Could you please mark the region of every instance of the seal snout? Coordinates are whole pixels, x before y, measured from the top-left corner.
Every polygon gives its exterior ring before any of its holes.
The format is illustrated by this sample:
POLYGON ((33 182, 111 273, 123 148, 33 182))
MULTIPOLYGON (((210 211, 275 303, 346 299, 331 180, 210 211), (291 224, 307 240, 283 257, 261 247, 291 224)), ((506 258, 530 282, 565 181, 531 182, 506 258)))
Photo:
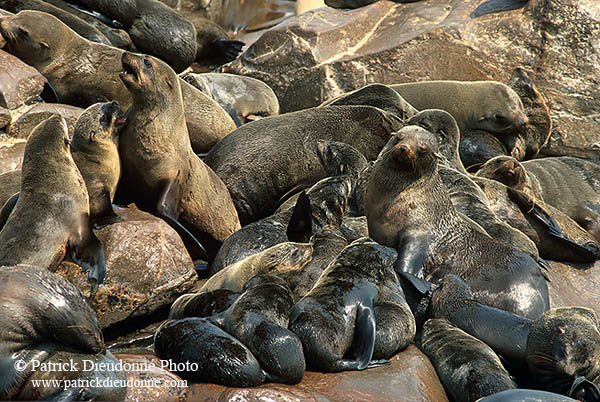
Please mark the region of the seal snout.
POLYGON ((120 74, 120 78, 126 85, 131 84, 139 80, 139 70, 138 66, 136 62, 136 56, 128 52, 124 52, 122 56, 122 62, 123 70, 120 74))

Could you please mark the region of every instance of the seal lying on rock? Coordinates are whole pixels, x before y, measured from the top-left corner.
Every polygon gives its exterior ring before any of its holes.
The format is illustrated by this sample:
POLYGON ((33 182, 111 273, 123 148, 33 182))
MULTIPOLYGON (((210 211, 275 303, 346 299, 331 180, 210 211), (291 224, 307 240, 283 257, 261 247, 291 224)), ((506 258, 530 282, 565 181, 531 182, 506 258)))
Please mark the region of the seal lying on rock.
POLYGON ((437 142, 433 134, 418 126, 407 126, 396 133, 387 148, 391 149, 379 158, 375 164, 367 189, 367 219, 370 236, 381 244, 396 248, 399 254, 395 269, 400 273, 408 273, 435 283, 448 273, 458 274, 476 290, 475 296, 481 301, 525 317, 535 318, 548 309, 549 303, 548 289, 539 265, 531 256, 495 241, 457 213, 439 176, 437 169, 438 163, 437 142))
POLYGON ((0 233, 0 262, 7 264, 28 264, 44 269, 55 268, 68 251, 71 258, 87 272, 93 290, 104 280, 106 272, 104 248, 92 230, 89 214, 88 193, 83 179, 71 155, 65 120, 59 116, 53 116, 38 125, 29 138, 25 150, 22 171, 21 190, 13 210, 0 233))

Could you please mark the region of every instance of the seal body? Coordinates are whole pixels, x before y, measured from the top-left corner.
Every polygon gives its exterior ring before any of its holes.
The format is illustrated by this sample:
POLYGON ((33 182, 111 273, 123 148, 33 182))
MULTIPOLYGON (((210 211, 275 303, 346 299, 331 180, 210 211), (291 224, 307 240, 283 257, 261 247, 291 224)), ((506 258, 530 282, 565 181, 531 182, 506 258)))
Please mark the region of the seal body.
POLYGON ((422 349, 432 362, 441 381, 450 398, 454 401, 471 401, 500 392, 517 388, 498 357, 491 348, 484 343, 452 325, 448 321, 441 319, 429 319, 423 327, 422 349))
POLYGON ((0 234, 0 261, 13 265, 20 264, 28 264, 44 269, 54 268, 63 258, 68 250, 72 259, 86 271, 90 270, 88 278, 100 284, 106 275, 104 248, 91 229, 88 195, 84 181, 71 155, 66 122, 62 117, 55 115, 36 126, 26 145, 22 169, 21 191, 14 208, 0 234))
POLYGON ((89 196, 90 212, 91 221, 95 228, 100 228, 108 224, 117 222, 119 218, 111 207, 121 174, 118 150, 118 132, 125 122, 125 118, 119 114, 118 102, 114 101, 109 103, 100 103, 92 105, 82 113, 76 123, 71 144, 71 153, 76 164, 84 179, 89 196))
POLYGON ((186 127, 179 80, 174 71, 163 62, 150 56, 140 56, 125 52, 122 60, 124 71, 120 76, 134 98, 134 103, 128 112, 128 123, 119 136, 119 150, 122 157, 123 176, 121 183, 124 193, 138 202, 140 207, 155 212, 172 224, 177 220, 198 239, 205 242, 212 249, 209 253, 213 258, 217 248, 214 243, 222 241, 240 228, 239 220, 228 190, 218 176, 193 153, 186 127))
POLYGON ((326 176, 319 161, 316 149, 316 139, 344 142, 354 147, 368 159, 373 159, 385 144, 391 133, 400 124, 398 119, 376 108, 367 106, 331 106, 324 108, 314 108, 258 120, 242 126, 215 145, 206 156, 205 161, 225 183, 230 191, 243 225, 262 218, 272 206, 285 194, 298 185, 309 186, 326 176), (246 177, 254 177, 251 181, 246 177))
MULTIPOLYGON (((362 238, 352 243, 328 266, 312 289, 294 307, 291 314, 289 328, 299 336, 303 344, 307 365, 319 370, 328 371, 360 370, 385 364, 387 362, 372 360, 375 350, 388 352, 392 349, 396 351, 408 345, 414 336, 414 318, 410 314, 406 317, 407 331, 388 331, 384 317, 376 318, 375 304, 379 301, 380 287, 384 280, 393 279, 392 265, 397 255, 393 250, 379 245, 368 238, 362 238), (395 333, 392 346, 386 336, 376 337, 379 330, 385 333, 395 333), (344 358, 352 345, 355 359, 344 358), (376 345, 378 341, 386 344, 376 345)), ((389 293, 386 291, 382 293, 382 302, 391 300, 389 293)), ((397 296, 403 300, 403 294, 397 281, 397 296)), ((389 358, 391 354, 380 357, 389 358)))
POLYGON ((406 272, 435 283, 448 273, 456 274, 477 290, 475 296, 481 301, 510 312, 528 317, 536 317, 548 309, 549 303, 547 286, 538 264, 531 256, 496 241, 464 219, 457 213, 439 176, 437 169, 438 162, 437 143, 433 134, 417 126, 407 126, 399 131, 391 141, 389 148, 376 162, 367 189, 367 219, 370 237, 382 244, 396 248, 400 254, 395 267, 398 272, 406 272))

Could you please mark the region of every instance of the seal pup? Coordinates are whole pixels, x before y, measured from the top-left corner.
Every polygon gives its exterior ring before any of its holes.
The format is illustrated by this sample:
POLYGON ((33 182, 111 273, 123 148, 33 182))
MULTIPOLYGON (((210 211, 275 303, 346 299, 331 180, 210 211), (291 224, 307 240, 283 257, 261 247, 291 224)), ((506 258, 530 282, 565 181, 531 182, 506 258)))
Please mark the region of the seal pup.
POLYGON ((227 188, 217 175, 193 153, 186 127, 179 79, 173 70, 163 62, 153 57, 124 53, 122 58, 123 70, 120 76, 133 97, 134 103, 128 111, 128 123, 119 135, 119 153, 122 159, 122 179, 119 184, 127 195, 136 201, 140 208, 155 212, 177 230, 192 250, 192 254, 213 260, 219 243, 241 228, 238 217, 227 188), (209 246, 208 254, 204 253, 203 247, 198 238, 209 246))
MULTIPOLYGON (((116 100, 124 111, 131 106, 132 96, 118 76, 123 71, 122 62, 123 50, 88 41, 78 35, 55 17, 41 12, 25 10, 14 16, 1 18, 0 32, 4 37, 8 37, 7 45, 10 52, 28 64, 36 68, 48 81, 54 89, 60 102, 79 106, 85 108, 95 103, 116 100)), ((219 140, 235 129, 235 125, 227 113, 218 104, 185 81, 179 80, 185 107, 185 120, 195 152, 206 152, 219 140)))
POLYGON ((433 134, 418 126, 407 126, 400 130, 390 141, 389 150, 376 161, 367 189, 367 219, 370 236, 381 244, 397 249, 399 256, 394 269, 400 274, 405 273, 436 283, 447 273, 457 274, 476 290, 475 296, 483 302, 525 317, 537 317, 549 308, 548 289, 538 263, 529 255, 519 250, 511 248, 493 239, 458 214, 437 171, 439 156, 437 152, 437 142, 433 134))
POLYGON ((201 293, 218 289, 228 289, 235 292, 240 292, 248 280, 257 274, 268 273, 276 273, 299 269, 311 260, 313 253, 313 249, 310 244, 302 243, 284 242, 268 248, 260 253, 252 255, 244 259, 226 267, 212 276, 207 281, 197 293, 201 293))
POLYGON ((301 341, 294 333, 287 329, 290 313, 294 304, 291 292, 284 280, 273 274, 260 274, 253 277, 244 287, 244 291, 236 301, 224 312, 210 319, 249 348, 263 370, 267 381, 291 384, 299 383, 304 375, 305 363, 301 341))
POLYGON ((238 127, 250 121, 279 114, 279 102, 273 90, 265 83, 257 79, 250 77, 224 73, 205 73, 201 74, 187 73, 182 78, 189 83, 214 100, 226 110, 238 127))
POLYGON ((374 159, 391 134, 401 124, 398 118, 379 109, 369 106, 329 106, 309 109, 266 118, 246 124, 225 137, 208 152, 205 161, 225 183, 229 189, 243 226, 263 217, 284 194, 299 185, 309 186, 325 177, 325 172, 319 161, 315 146, 317 140, 337 141, 347 143, 363 154, 368 159, 374 159))
POLYGON ((199 293, 190 293, 182 295, 170 306, 169 319, 179 319, 187 317, 208 317, 227 310, 235 301, 240 296, 240 292, 235 292, 228 289, 215 289, 211 291, 199 293))
POLYGON ((36 126, 28 140, 25 150, 22 169, 21 191, 12 211, 0 233, 0 262, 7 264, 28 264, 44 269, 55 268, 68 251, 69 255, 85 272, 89 270, 88 279, 92 285, 92 295, 105 278, 106 272, 104 249, 101 243, 92 231, 89 213, 88 193, 82 177, 71 155, 66 122, 62 117, 55 115, 36 126))
POLYGON ((123 28, 128 29, 134 22, 139 13, 137 9, 137 4, 136 0, 80 0, 85 6, 119 22, 123 28))
POLYGON ((187 318, 179 320, 169 320, 162 324, 154 335, 154 353, 162 359, 169 359, 175 363, 197 363, 197 369, 178 371, 177 374, 183 378, 196 382, 207 382, 225 385, 231 387, 247 387, 259 385, 265 381, 265 377, 260 365, 249 349, 236 339, 205 318, 187 318))
POLYGON ((97 103, 86 109, 80 116, 75 125, 71 146, 71 153, 76 164, 84 179, 89 196, 90 214, 91 221, 95 229, 99 229, 109 224, 117 222, 121 220, 113 210, 112 203, 121 174, 118 150, 118 138, 119 130, 126 124, 126 116, 119 114, 119 107, 116 101, 106 103, 97 103))
MULTIPOLYGON (((302 342, 306 360, 308 366, 322 371, 335 372, 351 370, 360 370, 389 364, 388 360, 373 360, 375 350, 397 350, 408 345, 414 337, 414 332, 406 331, 397 333, 393 347, 376 346, 377 341, 390 341, 377 336, 377 332, 380 328, 387 333, 384 320, 378 320, 374 309, 379 295, 379 288, 383 281, 393 275, 392 266, 397 254, 392 248, 382 247, 368 238, 363 238, 352 243, 328 266, 312 289, 294 307, 291 312, 289 329, 298 335, 302 342), (352 357, 345 357, 351 348, 352 357)), ((387 359, 390 355, 381 357, 387 359)), ((403 295, 396 295, 403 299, 403 295)))
POLYGON ((348 211, 348 202, 351 192, 351 181, 348 176, 338 176, 323 179, 316 183, 305 194, 305 198, 301 193, 298 197, 289 199, 272 215, 247 225, 227 238, 223 243, 210 267, 211 274, 219 271, 228 265, 261 251, 276 244, 288 241, 308 241, 311 235, 317 233, 324 227, 328 225, 339 227, 348 211), (290 234, 294 234, 296 238, 290 238, 290 234))
MULTIPOLYGON (((31 380, 41 377, 48 380, 71 379, 101 379, 109 377, 113 380, 125 380, 122 373, 101 370, 91 374, 80 371, 70 372, 59 370, 44 372, 35 367, 33 362, 57 364, 71 359, 79 367, 83 367, 83 360, 103 360, 114 365, 117 361, 106 351, 101 330, 95 313, 77 288, 62 278, 46 270, 31 266, 21 265, 17 266, 0 266, 0 372, 0 399, 46 399, 68 394, 62 387, 32 387, 31 380), (21 360, 22 366, 17 365, 21 360)), ((85 388, 75 387, 76 391, 87 398, 108 399, 117 399, 124 398, 126 389, 122 387, 112 388, 85 388)))
POLYGON ((468 402, 506 390, 517 389, 516 385, 502 364, 499 358, 490 347, 483 342, 457 328, 444 319, 430 319, 424 324, 421 344, 421 348, 433 364, 438 375, 450 399, 459 402, 468 402))

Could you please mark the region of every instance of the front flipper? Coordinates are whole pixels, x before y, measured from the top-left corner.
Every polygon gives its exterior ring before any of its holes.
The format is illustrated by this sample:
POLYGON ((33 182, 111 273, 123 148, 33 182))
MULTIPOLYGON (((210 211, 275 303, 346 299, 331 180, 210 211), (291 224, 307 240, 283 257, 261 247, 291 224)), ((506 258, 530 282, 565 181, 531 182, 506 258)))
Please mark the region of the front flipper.
POLYGON ((10 197, 5 203, 0 211, 0 230, 3 228, 18 200, 19 196, 20 193, 16 193, 10 197))
POLYGON ((109 192, 108 190, 104 189, 101 194, 99 199, 94 202, 96 209, 97 210, 91 211, 91 219, 94 229, 98 230, 108 225, 116 223, 120 221, 121 219, 113 210, 109 192))
POLYGON ((524 214, 532 217, 535 221, 544 226, 547 230, 549 235, 557 239, 566 247, 575 253, 591 261, 598 259, 599 251, 596 247, 583 245, 569 239, 553 217, 524 193, 513 188, 507 187, 509 198, 518 205, 521 210, 524 214))
POLYGON ((419 278, 419 274, 423 274, 423 265, 425 260, 428 247, 417 239, 419 238, 411 235, 407 235, 400 239, 396 248, 398 252, 398 257, 394 267, 396 272, 400 275, 404 276, 417 290, 423 294, 425 294, 429 291, 431 287, 429 282, 419 278))
POLYGON ((244 47, 245 43, 237 40, 220 40, 216 42, 218 50, 219 48, 219 53, 223 55, 225 59, 229 62, 235 60, 244 47))
POLYGON ((302 191, 299 196, 295 206, 286 231, 287 236, 289 241, 294 242, 308 243, 312 234, 312 210, 310 201, 305 191, 302 191))
POLYGON ((356 356, 356 360, 343 359, 337 362, 336 367, 338 371, 361 370, 388 365, 390 364, 389 360, 372 360, 376 337, 376 321, 372 302, 368 304, 359 303, 358 308, 355 327, 355 334, 356 356))
POLYGON ((159 195, 156 210, 156 215, 161 218, 173 228, 180 236, 186 247, 189 251, 193 258, 201 258, 205 260, 209 260, 208 255, 206 250, 193 234, 180 223, 177 219, 179 215, 178 209, 181 196, 181 188, 179 180, 180 171, 174 179, 163 179, 159 185, 159 195))
POLYGON ((88 281, 91 285, 90 300, 94 297, 99 285, 103 282, 106 276, 106 263, 103 245, 93 232, 91 228, 90 217, 86 214, 82 214, 80 219, 78 231, 71 236, 68 243, 73 261, 81 267, 84 272, 88 272, 88 281))
POLYGON ((568 396, 579 400, 588 402, 592 401, 599 402, 600 400, 600 391, 597 385, 590 381, 586 379, 587 378, 582 376, 575 379, 568 394, 568 396))

